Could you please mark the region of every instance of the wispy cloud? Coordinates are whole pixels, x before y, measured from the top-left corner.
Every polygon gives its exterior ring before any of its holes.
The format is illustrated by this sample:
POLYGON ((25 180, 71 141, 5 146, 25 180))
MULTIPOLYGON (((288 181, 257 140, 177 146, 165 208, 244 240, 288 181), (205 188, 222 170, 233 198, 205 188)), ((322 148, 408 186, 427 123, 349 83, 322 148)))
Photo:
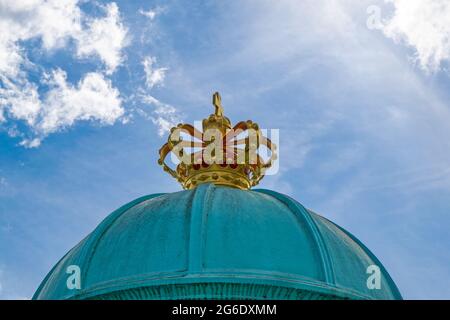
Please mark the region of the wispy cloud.
POLYGON ((152 9, 145 10, 141 8, 138 12, 142 15, 146 17, 151 21, 155 19, 157 15, 158 15, 164 12, 166 8, 162 7, 156 7, 152 9))
POLYGON ((385 0, 394 5, 395 9, 394 15, 386 21, 383 28, 384 34, 398 42, 404 43, 413 48, 416 53, 415 57, 422 69, 431 72, 439 70, 444 62, 450 62, 450 2, 446 0, 385 0))
POLYGON ((142 103, 153 106, 154 108, 150 113, 141 108, 138 109, 138 113, 150 120, 157 126, 159 136, 164 136, 171 128, 175 126, 182 121, 179 112, 176 108, 171 105, 162 102, 152 96, 148 94, 140 96, 142 103))
POLYGON ((143 59, 142 64, 143 65, 146 78, 146 82, 147 88, 151 89, 152 88, 157 85, 161 85, 165 82, 164 81, 168 68, 161 67, 159 68, 155 67, 156 62, 156 58, 154 57, 148 56, 143 59))

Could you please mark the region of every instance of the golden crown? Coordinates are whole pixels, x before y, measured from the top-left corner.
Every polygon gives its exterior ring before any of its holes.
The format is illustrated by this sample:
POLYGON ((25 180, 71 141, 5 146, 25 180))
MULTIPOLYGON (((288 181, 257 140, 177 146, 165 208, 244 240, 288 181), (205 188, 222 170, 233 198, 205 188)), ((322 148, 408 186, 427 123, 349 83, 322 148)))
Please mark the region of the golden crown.
POLYGON ((239 188, 245 190, 257 185, 264 176, 266 170, 270 168, 277 158, 276 147, 268 138, 264 137, 257 123, 250 121, 242 121, 232 127, 229 119, 224 116, 220 95, 216 92, 213 96, 213 103, 216 112, 202 121, 203 133, 190 124, 179 124, 171 129, 168 140, 159 151, 160 156, 158 163, 164 167, 162 168, 180 182, 184 189, 191 189, 202 183, 211 183, 239 188), (166 156, 170 153, 174 154, 178 163, 175 169, 170 168, 165 162, 166 156), (261 155, 260 146, 265 147, 270 153, 269 159, 265 160, 261 155))

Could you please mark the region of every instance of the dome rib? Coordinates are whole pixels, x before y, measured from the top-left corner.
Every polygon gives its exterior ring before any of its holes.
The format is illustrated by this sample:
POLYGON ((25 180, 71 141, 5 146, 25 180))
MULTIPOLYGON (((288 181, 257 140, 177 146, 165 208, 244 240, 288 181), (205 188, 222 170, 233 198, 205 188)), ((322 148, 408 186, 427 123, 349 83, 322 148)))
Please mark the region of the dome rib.
POLYGON ((51 269, 47 274, 40 284, 35 293, 33 294, 32 299, 33 300, 38 300, 41 292, 45 286, 48 282, 51 277, 54 273, 56 269, 60 264, 71 252, 71 250, 70 250, 61 257, 58 261, 51 269))
POLYGON ((92 258, 99 243, 102 238, 114 223, 118 219, 130 209, 139 204, 145 201, 155 198, 159 196, 164 195, 164 193, 153 194, 144 196, 136 199, 128 203, 116 210, 104 219, 97 227, 88 238, 85 247, 87 251, 86 254, 86 262, 82 269, 82 279, 85 279, 88 273, 92 258))
MULTIPOLYGON (((390 288, 393 292, 395 299, 399 299, 399 300, 403 299, 401 294, 398 288, 388 272, 384 266, 378 258, 373 254, 369 248, 364 245, 361 241, 352 234, 340 226, 335 223, 324 217, 321 217, 338 228, 362 248, 363 248, 365 252, 376 264, 380 269, 382 273, 387 280, 390 288)), ((307 211, 310 212, 310 210, 307 211)))
POLYGON ((212 185, 206 184, 197 187, 194 191, 192 200, 189 238, 188 271, 191 272, 200 272, 203 268, 203 241, 202 243, 204 228, 205 204, 210 204, 207 201, 212 185))
POLYGON ((335 277, 330 256, 326 245, 321 233, 318 228, 316 224, 310 214, 309 211, 297 202, 288 196, 282 194, 271 190, 261 189, 256 189, 252 191, 254 191, 269 195, 276 199, 285 205, 297 215, 302 217, 306 222, 313 236, 321 258, 321 264, 322 268, 325 278, 325 283, 332 285, 336 285, 335 277))

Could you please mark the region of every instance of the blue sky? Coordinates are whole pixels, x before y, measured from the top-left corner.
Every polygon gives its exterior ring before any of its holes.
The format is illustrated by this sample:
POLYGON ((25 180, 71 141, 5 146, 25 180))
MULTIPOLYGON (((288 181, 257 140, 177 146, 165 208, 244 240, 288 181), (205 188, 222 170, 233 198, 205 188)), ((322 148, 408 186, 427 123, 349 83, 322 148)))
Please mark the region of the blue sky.
POLYGON ((156 165, 158 148, 165 142, 167 128, 181 120, 192 123, 212 113, 211 94, 220 90, 226 115, 234 122, 251 118, 263 127, 280 129, 280 170, 277 175, 265 177, 260 186, 285 193, 352 232, 374 252, 387 268, 405 298, 450 298, 450 233, 450 106, 449 102, 450 4, 445 0, 411 0, 199 1, 86 1, 2 0, 0 4, 0 159, 0 299, 30 298, 42 279, 58 259, 94 228, 102 219, 119 206, 145 194, 178 191, 181 187, 156 165))

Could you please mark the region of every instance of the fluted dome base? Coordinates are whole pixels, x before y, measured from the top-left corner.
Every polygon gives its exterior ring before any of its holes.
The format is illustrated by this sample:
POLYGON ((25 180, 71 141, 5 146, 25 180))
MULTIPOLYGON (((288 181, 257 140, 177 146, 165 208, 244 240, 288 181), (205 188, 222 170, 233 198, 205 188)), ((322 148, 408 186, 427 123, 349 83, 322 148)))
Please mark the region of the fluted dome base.
POLYGON ((190 300, 217 300, 221 299, 242 300, 256 299, 257 300, 335 300, 346 299, 338 296, 294 288, 281 287, 268 285, 233 283, 209 283, 181 284, 177 284, 146 287, 141 287, 134 289, 119 291, 89 298, 87 299, 104 300, 190 300))

